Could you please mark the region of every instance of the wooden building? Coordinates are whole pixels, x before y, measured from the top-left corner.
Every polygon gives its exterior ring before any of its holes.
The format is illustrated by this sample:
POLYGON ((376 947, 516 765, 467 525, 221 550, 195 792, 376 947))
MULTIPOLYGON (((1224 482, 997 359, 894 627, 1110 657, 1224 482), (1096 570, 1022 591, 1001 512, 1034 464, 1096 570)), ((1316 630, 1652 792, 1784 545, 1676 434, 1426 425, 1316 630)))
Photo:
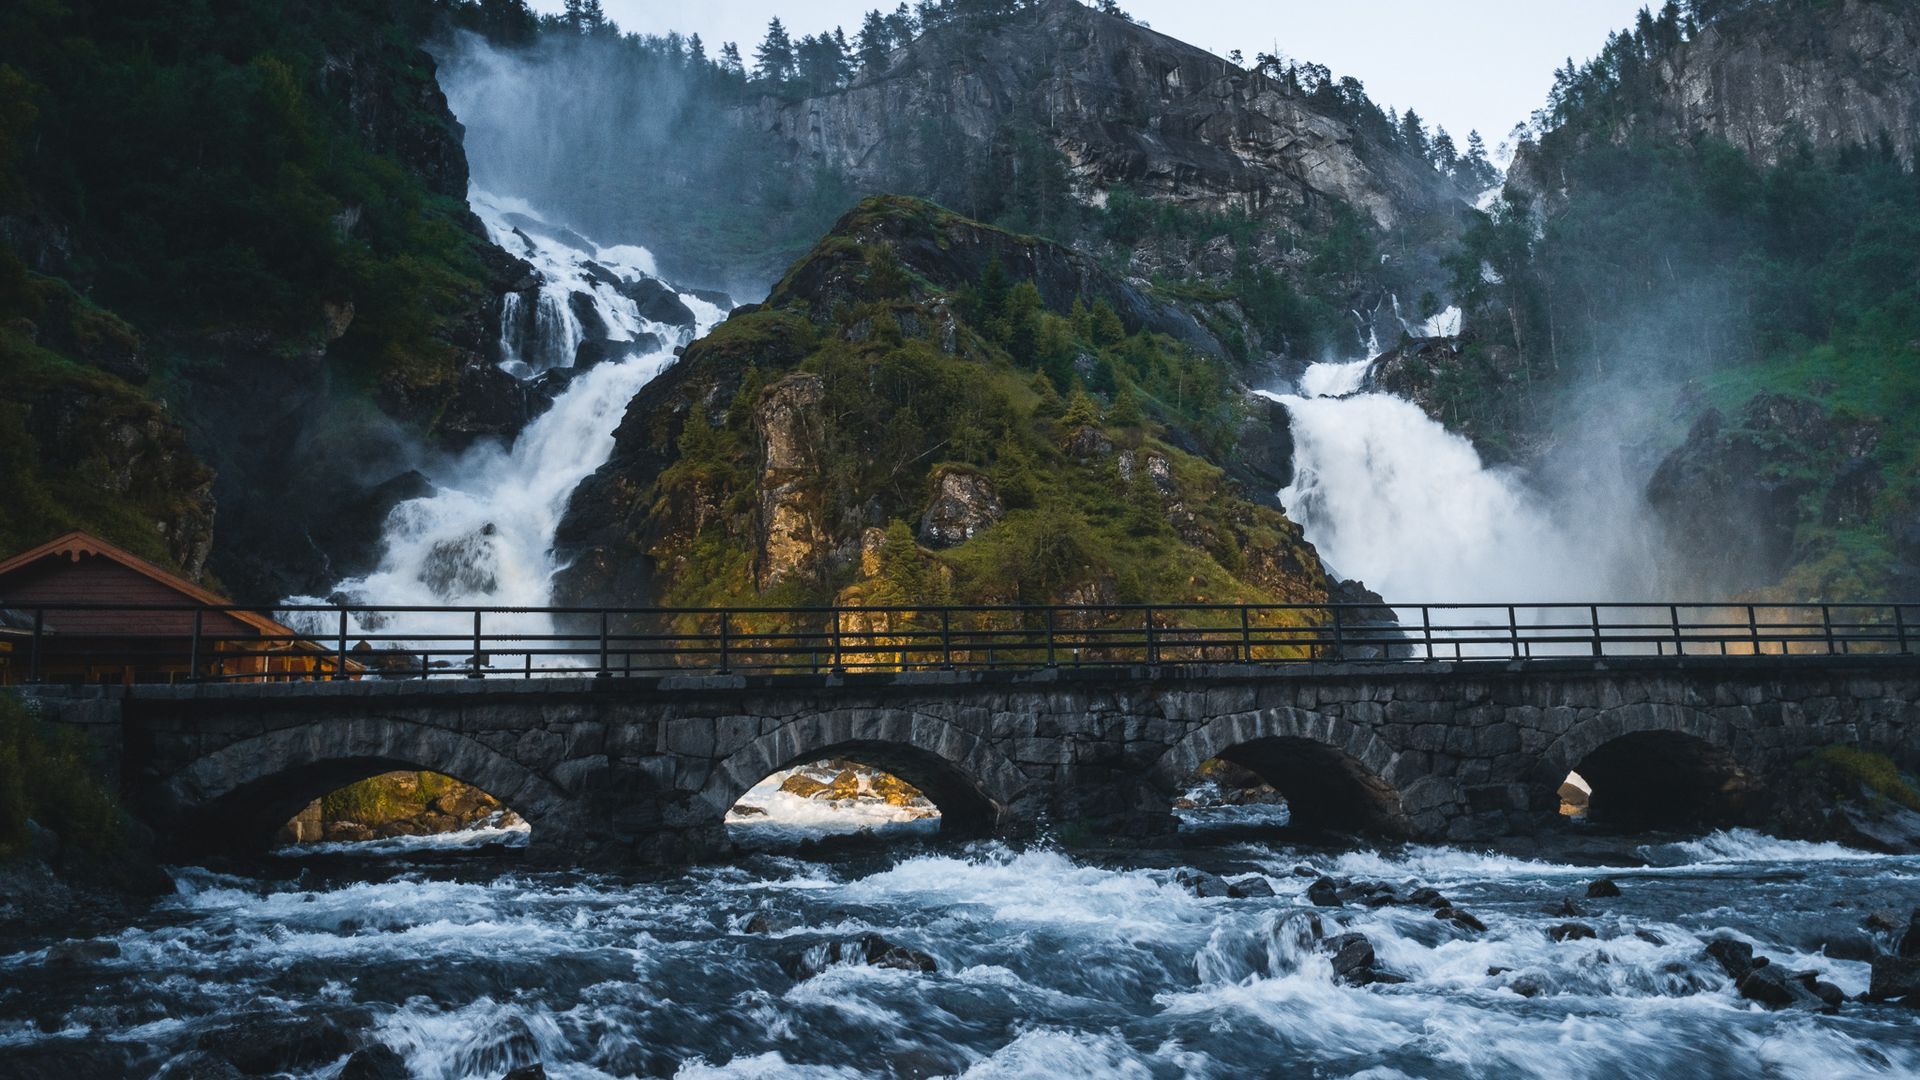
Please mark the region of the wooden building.
MULTIPOLYGON (((29 681, 139 683, 182 681, 195 676, 237 681, 330 678, 337 664, 333 652, 262 613, 232 609, 224 598, 87 533, 73 532, 0 562, 0 685, 29 681)), ((361 667, 349 660, 346 674, 352 678, 361 667)))

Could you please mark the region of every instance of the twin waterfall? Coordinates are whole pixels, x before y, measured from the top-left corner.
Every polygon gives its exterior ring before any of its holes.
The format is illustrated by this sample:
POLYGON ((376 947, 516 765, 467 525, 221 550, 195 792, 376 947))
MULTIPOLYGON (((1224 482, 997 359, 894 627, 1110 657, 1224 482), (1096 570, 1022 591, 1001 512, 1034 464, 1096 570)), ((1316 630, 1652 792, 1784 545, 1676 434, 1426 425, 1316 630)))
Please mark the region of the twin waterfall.
MULTIPOLYGON (((532 391, 562 381, 550 405, 507 446, 485 441, 427 471, 435 490, 394 507, 385 525, 382 559, 371 574, 338 582, 334 596, 379 605, 539 607, 550 603, 554 533, 573 489, 606 460, 627 401, 674 359, 674 352, 725 317, 722 307, 690 292, 677 294, 692 324, 674 325, 648 318, 635 296, 663 296, 651 254, 634 246, 603 247, 543 218, 528 205, 475 190, 471 204, 500 246, 532 263, 541 282, 535 295, 509 294, 502 309, 502 365, 532 391), (575 370, 589 341, 606 360, 575 370)), ((1313 364, 1289 393, 1262 392, 1285 405, 1292 417, 1296 476, 1280 500, 1337 574, 1362 580, 1392 602, 1502 601, 1591 596, 1593 567, 1577 541, 1514 475, 1486 467, 1468 441, 1448 431, 1407 400, 1365 389, 1371 360, 1313 364)), ((460 617, 408 616, 406 633, 460 634, 460 617)), ((552 632, 544 617, 514 615, 499 627, 531 634, 552 632)), ((1458 311, 1441 315, 1416 331, 1458 330, 1458 311)), ((352 629, 360 634, 394 631, 368 616, 352 629)))

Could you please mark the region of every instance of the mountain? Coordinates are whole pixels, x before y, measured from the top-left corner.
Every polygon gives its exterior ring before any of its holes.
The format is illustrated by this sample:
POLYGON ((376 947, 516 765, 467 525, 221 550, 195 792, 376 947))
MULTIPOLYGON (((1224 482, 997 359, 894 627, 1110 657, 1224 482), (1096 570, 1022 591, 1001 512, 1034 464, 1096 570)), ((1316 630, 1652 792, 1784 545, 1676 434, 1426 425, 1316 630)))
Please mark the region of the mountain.
MULTIPOLYGON (((1362 212, 1383 230, 1443 206, 1451 193, 1426 161, 1338 116, 1359 105, 1334 87, 1319 96, 1269 72, 1245 70, 1218 56, 1073 0, 1046 0, 1005 17, 955 20, 929 30, 862 71, 845 89, 792 101, 768 95, 746 110, 749 121, 776 136, 796 167, 837 171, 860 189, 905 191, 935 189, 957 159, 971 164, 957 179, 986 181, 999 166, 1018 166, 1020 136, 1030 136, 1059 151, 1067 196, 1097 206, 1117 189, 1195 211, 1263 213, 1342 203, 1362 212)), ((993 196, 982 191, 943 200, 974 213, 993 196)))
POLYGON ((1790 600, 1871 598, 1920 586, 1920 434, 1910 421, 1920 400, 1920 191, 1912 150, 1920 134, 1920 6, 1876 0, 1699 0, 1646 13, 1587 65, 1562 70, 1535 139, 1520 148, 1502 201, 1470 228, 1452 259, 1454 292, 1468 310, 1466 339, 1405 345, 1375 372, 1380 383, 1410 392, 1437 418, 1473 436, 1484 448, 1595 487, 1594 463, 1605 459, 1639 487, 1642 501, 1588 512, 1640 518, 1670 546, 1674 591, 1790 600))
POLYGON ((1324 602, 1331 586, 1312 548, 1279 510, 1253 500, 1233 472, 1264 492, 1286 483, 1285 416, 1231 381, 1220 364, 1166 334, 1192 328, 1180 314, 1057 245, 982 225, 922 201, 892 195, 864 200, 785 276, 763 305, 740 308, 632 399, 609 462, 575 490, 555 543, 571 560, 556 593, 561 603, 691 606, 731 603, 1253 601, 1324 602), (1106 393, 1104 409, 1078 384, 1106 393))

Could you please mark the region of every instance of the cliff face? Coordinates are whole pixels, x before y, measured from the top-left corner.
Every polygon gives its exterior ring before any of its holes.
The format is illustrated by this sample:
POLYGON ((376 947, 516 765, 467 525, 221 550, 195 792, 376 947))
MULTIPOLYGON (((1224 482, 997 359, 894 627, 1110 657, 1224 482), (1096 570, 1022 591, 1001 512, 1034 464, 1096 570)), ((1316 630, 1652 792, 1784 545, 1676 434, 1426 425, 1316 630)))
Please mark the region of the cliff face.
POLYGON ((1263 211, 1337 199, 1367 214, 1384 229, 1438 200, 1434 178, 1422 163, 1363 143, 1345 123, 1316 111, 1282 84, 1126 20, 1095 11, 1073 0, 1052 0, 1015 17, 935 28, 893 53, 883 70, 866 72, 846 90, 793 103, 766 98, 746 119, 784 141, 797 165, 837 169, 866 190, 897 190, 896 177, 923 166, 931 144, 947 139, 982 154, 1011 125, 1036 133, 1065 155, 1076 196, 1098 206, 1115 187, 1198 209, 1263 211))
POLYGON ((1673 135, 1709 134, 1739 147, 1761 164, 1773 164, 1803 139, 1817 149, 1876 144, 1884 135, 1901 161, 1911 168, 1920 131, 1920 27, 1920 7, 1896 0, 1841 0, 1836 3, 1768 11, 1768 4, 1712 24, 1663 63, 1658 74, 1669 94, 1655 125, 1673 135))
MULTIPOLYGON (((1207 402, 1162 400, 1150 370, 1220 371, 1218 363, 1155 328, 1155 308, 1143 298, 1124 316, 1104 300, 1128 289, 1057 246, 991 229, 915 200, 877 197, 858 206, 776 288, 767 303, 740 309, 634 397, 617 432, 613 457, 574 492, 555 544, 573 560, 558 582, 556 602, 669 606, 765 602, 916 603, 1241 599, 1324 602, 1329 585, 1311 546, 1279 511, 1252 503, 1222 463, 1234 460, 1225 419, 1244 414, 1243 391, 1219 382, 1207 402), (1057 356, 1063 383, 1081 377, 1116 387, 1104 405, 1083 393, 1063 401, 1048 365, 1057 356), (1049 266, 1066 275, 1040 288, 1049 266)), ((1269 445, 1250 451, 1251 471, 1271 465, 1269 445)))

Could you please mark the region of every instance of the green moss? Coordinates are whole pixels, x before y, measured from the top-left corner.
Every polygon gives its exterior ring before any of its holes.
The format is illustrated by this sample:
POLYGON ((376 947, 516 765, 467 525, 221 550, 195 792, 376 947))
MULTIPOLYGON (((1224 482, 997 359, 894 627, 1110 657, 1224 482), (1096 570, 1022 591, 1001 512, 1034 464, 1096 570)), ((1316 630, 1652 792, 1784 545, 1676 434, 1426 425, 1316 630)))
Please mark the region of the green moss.
POLYGON ((1857 792, 1867 794, 1877 806, 1892 803, 1914 810, 1920 810, 1920 794, 1910 777, 1902 773, 1895 762, 1885 755, 1844 746, 1828 746, 1802 760, 1796 766, 1803 770, 1822 774, 1846 797, 1857 792))
POLYGON ((374 826, 415 817, 429 810, 437 799, 456 790, 459 782, 438 773, 422 771, 386 773, 340 788, 322 798, 321 813, 324 821, 349 821, 374 826))
POLYGON ((92 853, 106 853, 119 849, 126 842, 125 821, 117 800, 100 781, 92 766, 93 749, 84 736, 70 729, 57 729, 36 722, 19 698, 0 691, 0 858, 22 854, 29 840, 27 824, 30 820, 58 835, 62 842, 92 853))

